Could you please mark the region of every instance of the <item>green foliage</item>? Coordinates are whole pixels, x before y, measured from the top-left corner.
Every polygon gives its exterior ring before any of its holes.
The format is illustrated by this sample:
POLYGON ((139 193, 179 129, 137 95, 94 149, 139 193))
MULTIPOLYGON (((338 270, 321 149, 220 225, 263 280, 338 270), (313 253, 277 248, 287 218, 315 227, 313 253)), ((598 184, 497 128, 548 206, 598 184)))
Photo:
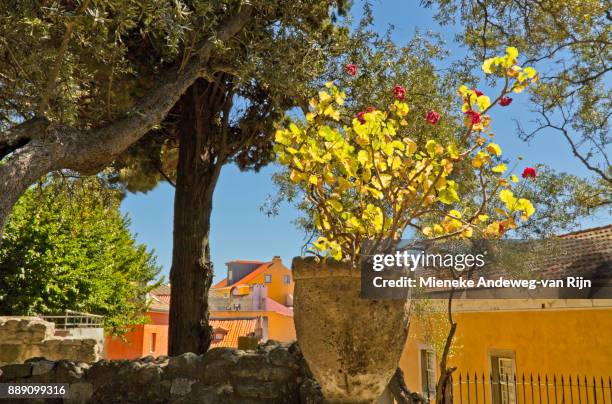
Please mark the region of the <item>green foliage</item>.
POLYGON ((524 238, 535 237, 542 238, 548 236, 556 235, 575 230, 581 219, 598 214, 608 217, 612 214, 609 189, 603 180, 592 180, 581 178, 571 174, 556 172, 548 167, 538 167, 538 176, 536 180, 527 182, 524 191, 525 197, 531 200, 536 208, 536 212, 530 221, 522 224, 517 230, 515 237, 524 238))
POLYGON ((612 176, 608 154, 610 149, 609 120, 612 103, 612 94, 610 86, 610 61, 612 57, 611 18, 609 3, 598 0, 564 1, 554 0, 532 1, 509 0, 501 1, 459 0, 421 0, 427 6, 437 5, 437 18, 441 24, 453 23, 458 16, 464 29, 461 40, 472 50, 476 65, 510 44, 520 49, 528 57, 527 63, 534 64, 541 74, 540 84, 531 89, 532 101, 535 105, 534 111, 539 115, 536 123, 519 127, 519 133, 526 140, 544 130, 555 130, 569 145, 572 153, 592 172, 607 181, 609 187, 612 182, 612 176))
POLYGON ((128 229, 129 220, 119 212, 121 193, 108 187, 98 178, 69 179, 58 176, 51 176, 25 193, 15 206, 4 233, 0 255, 0 314, 11 315, 60 314, 67 309, 103 315, 105 328, 111 332, 120 335, 132 325, 144 322, 145 294, 156 285, 152 283, 160 271, 153 255, 142 245, 137 245, 128 229))
MULTIPOLYGON (((16 119, 30 119, 39 108, 44 95, 49 96, 49 106, 42 111, 48 118, 80 128, 99 126, 126 113, 145 90, 155 84, 160 72, 172 65, 181 65, 191 58, 201 42, 217 36, 216 28, 237 13, 243 2, 239 0, 213 1, 203 0, 53 0, 10 0, 0 2, 0 84, 3 89, 0 105, 2 124, 11 126, 16 119)), ((272 63, 282 60, 282 52, 309 45, 311 39, 302 34, 327 36, 332 28, 331 21, 336 12, 343 14, 346 2, 314 0, 291 2, 279 0, 249 0, 254 12, 243 33, 233 43, 217 43, 210 64, 254 73, 263 67, 258 63, 262 55, 272 52, 267 62, 272 63)), ((280 78, 288 70, 278 69, 275 74, 280 78)))

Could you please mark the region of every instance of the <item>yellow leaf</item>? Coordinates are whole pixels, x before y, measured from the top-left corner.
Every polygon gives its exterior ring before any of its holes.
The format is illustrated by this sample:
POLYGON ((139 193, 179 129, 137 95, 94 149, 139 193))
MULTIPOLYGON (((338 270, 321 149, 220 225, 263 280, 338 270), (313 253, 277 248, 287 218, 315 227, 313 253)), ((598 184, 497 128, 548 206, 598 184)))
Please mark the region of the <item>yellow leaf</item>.
POLYGON ((535 77, 537 73, 535 69, 532 67, 528 67, 524 68, 524 73, 525 73, 527 77, 531 79, 535 77))
POLYGON ((495 155, 496 156, 500 156, 502 153, 500 146, 495 143, 489 143, 486 148, 486 150, 490 153, 495 155))
POLYGON ((441 190, 438 195, 439 199, 442 203, 447 204, 449 205, 459 201, 460 200, 457 193, 454 189, 446 188, 442 190, 441 190))
POLYGON ((493 73, 492 67, 493 67, 495 60, 495 58, 489 58, 484 61, 482 65, 482 69, 484 73, 489 74, 493 73))
POLYGON ((365 166, 369 161, 369 157, 367 151, 365 150, 359 150, 357 158, 358 162, 365 166))
POLYGON ((395 101, 393 105, 395 106, 397 115, 401 117, 405 116, 408 114, 409 110, 409 108, 407 104, 403 102, 397 101, 395 101))
POLYGON ((318 177, 314 175, 310 175, 309 179, 309 183, 314 184, 312 185, 317 185, 318 183, 318 177))
POLYGON ((488 221, 489 217, 489 216, 485 214, 480 214, 482 215, 478 215, 478 219, 480 222, 484 222, 488 221))
POLYGON ((436 148, 437 144, 436 141, 432 140, 428 140, 426 144, 426 149, 428 152, 430 156, 434 156, 436 154, 437 146, 436 148))
POLYGON ((482 95, 477 98, 477 103, 480 110, 481 111, 483 111, 488 108, 491 104, 490 99, 489 97, 485 95, 482 95))
POLYGON ((518 52, 517 48, 513 47, 508 47, 506 51, 507 56, 512 59, 516 59, 518 56, 518 52))
POLYGON ((455 218, 461 218, 462 216, 460 212, 456 210, 451 210, 449 213, 449 215, 455 218))
POLYGON ((462 233, 462 237, 463 236, 467 238, 468 238, 472 237, 473 233, 473 229, 471 227, 467 227, 462 233))
POLYGON ((401 166, 402 162, 401 158, 397 156, 396 155, 393 159, 392 164, 392 170, 396 170, 401 166))
POLYGON ((342 212, 343 208, 341 202, 335 199, 332 199, 328 200, 328 202, 336 212, 342 212))
POLYGON ((514 210, 514 206, 516 202, 516 198, 514 197, 513 192, 507 189, 503 189, 505 190, 500 191, 499 196, 501 201, 505 203, 506 208, 512 211, 514 210))
POLYGON ((331 99, 331 97, 328 92, 324 91, 320 91, 319 94, 319 99, 321 102, 325 102, 331 99))
POLYGON ((459 158, 459 151, 456 146, 455 144, 450 144, 447 148, 448 153, 449 151, 449 155, 452 159, 456 159, 459 158))
POLYGON ((520 198, 517 202, 516 205, 516 209, 524 212, 527 218, 534 214, 535 213, 535 209, 532 204, 529 200, 524 198, 520 198))
POLYGON ((290 175, 290 180, 295 183, 299 182, 302 178, 303 177, 302 174, 295 170, 291 170, 290 175))
POLYGON ((505 164, 502 163, 492 168, 493 173, 494 172, 499 173, 503 173, 507 168, 505 164))

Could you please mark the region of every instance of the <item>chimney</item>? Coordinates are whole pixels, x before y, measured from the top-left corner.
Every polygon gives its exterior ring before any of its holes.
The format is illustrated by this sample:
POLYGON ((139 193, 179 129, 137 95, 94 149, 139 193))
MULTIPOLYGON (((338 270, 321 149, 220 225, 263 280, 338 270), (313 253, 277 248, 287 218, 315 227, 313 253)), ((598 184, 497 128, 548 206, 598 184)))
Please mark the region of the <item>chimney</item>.
POLYGON ((275 265, 276 263, 281 264, 282 262, 281 257, 277 255, 272 258, 272 261, 275 265))

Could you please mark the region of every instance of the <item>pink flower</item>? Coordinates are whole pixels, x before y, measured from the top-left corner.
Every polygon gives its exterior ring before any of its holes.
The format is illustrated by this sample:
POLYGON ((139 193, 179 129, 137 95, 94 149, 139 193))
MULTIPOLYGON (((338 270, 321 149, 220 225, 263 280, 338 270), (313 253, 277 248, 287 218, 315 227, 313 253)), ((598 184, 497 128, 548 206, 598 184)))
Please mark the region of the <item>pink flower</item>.
POLYGON ((347 64, 345 67, 345 72, 351 76, 355 76, 357 73, 357 66, 354 64, 347 64))
POLYGON ((504 107, 510 105, 512 102, 513 101, 512 98, 505 96, 504 96, 499 100, 500 105, 504 107))
POLYGON ((395 85, 393 89, 393 94, 396 99, 401 101, 404 100, 406 93, 406 92, 405 88, 399 85, 395 85))
POLYGON ((465 114, 470 120, 470 121, 473 125, 481 122, 481 115, 478 113, 472 110, 468 110, 470 111, 465 112, 465 114))
POLYGON ((479 97, 483 95, 483 92, 477 89, 472 90, 474 91, 477 97, 479 97))
POLYGON ((523 172, 522 175, 523 178, 536 178, 537 176, 536 170, 534 168, 530 167, 526 167, 523 172))
POLYGON ((431 110, 426 113, 426 121, 433 125, 435 125, 441 118, 440 114, 438 112, 431 110))

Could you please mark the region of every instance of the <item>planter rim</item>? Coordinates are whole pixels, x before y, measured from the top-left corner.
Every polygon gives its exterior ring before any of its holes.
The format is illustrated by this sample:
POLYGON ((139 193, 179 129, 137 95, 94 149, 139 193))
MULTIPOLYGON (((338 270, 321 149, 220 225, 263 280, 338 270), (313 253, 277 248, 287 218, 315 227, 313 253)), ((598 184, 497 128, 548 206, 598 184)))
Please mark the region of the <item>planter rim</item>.
POLYGON ((361 270, 351 268, 350 263, 336 261, 332 259, 321 259, 317 257, 294 257, 292 264, 292 272, 294 280, 298 280, 322 278, 361 278, 361 270))

